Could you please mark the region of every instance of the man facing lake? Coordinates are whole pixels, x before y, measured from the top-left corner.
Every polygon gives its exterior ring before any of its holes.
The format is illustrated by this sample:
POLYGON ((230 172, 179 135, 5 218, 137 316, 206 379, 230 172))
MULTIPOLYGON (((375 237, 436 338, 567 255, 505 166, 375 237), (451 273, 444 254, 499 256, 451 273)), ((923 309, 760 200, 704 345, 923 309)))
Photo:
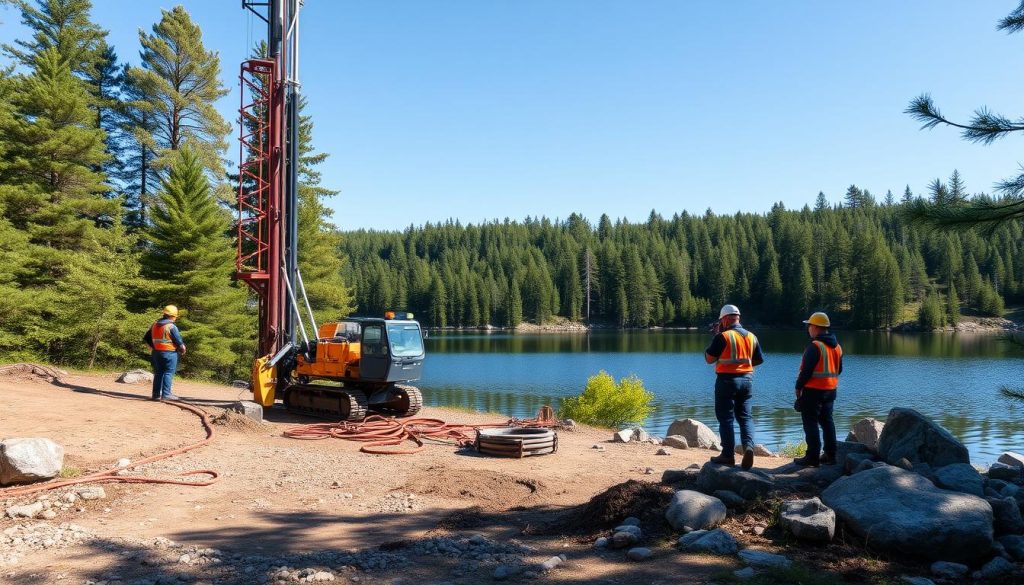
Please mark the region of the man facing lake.
POLYGON ((798 409, 801 414, 807 449, 805 456, 794 460, 797 465, 815 467, 822 463, 828 464, 835 463, 836 451, 836 432, 833 417, 833 411, 839 376, 842 372, 842 349, 835 335, 829 331, 830 319, 825 312, 815 312, 805 322, 811 342, 805 349, 795 387, 798 409), (820 454, 824 442, 824 455, 820 454))
POLYGON ((715 413, 719 424, 723 453, 710 459, 713 463, 734 465, 735 435, 733 425, 734 418, 739 424, 741 441, 743 448, 742 469, 750 469, 753 463, 754 449, 753 426, 750 403, 754 368, 764 362, 761 347, 755 335, 744 329, 740 323, 740 311, 735 305, 727 304, 721 308, 718 322, 715 326, 715 335, 705 352, 706 363, 715 364, 716 377, 715 388, 715 413))

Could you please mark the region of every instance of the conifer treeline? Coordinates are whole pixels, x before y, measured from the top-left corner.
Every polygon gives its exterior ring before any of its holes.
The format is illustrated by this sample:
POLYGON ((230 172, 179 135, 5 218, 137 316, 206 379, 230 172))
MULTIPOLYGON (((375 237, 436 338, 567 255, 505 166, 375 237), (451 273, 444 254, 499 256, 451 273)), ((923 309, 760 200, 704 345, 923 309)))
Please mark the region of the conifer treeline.
MULTIPOLYGON (((1 47, 11 66, 0 66, 0 360, 38 360, 78 367, 143 365, 148 352, 140 338, 164 304, 176 304, 189 351, 179 366, 184 373, 222 378, 244 375, 255 349, 256 322, 245 287, 233 282, 234 242, 231 226, 234 185, 224 173, 229 125, 214 108, 214 101, 226 94, 218 56, 204 47, 200 28, 181 5, 162 12, 150 32, 140 31, 141 54, 138 66, 119 65, 114 48, 106 43, 107 32, 90 20, 92 4, 89 0, 16 0, 30 37, 1 47)), ((335 254, 338 236, 323 200, 336 193, 322 187, 316 167, 327 157, 311 150, 312 121, 303 116, 300 132, 300 258, 317 312, 333 316, 350 311, 351 296, 340 278, 341 260, 335 254)))
MULTIPOLYGON (((430 326, 514 326, 522 321, 543 322, 555 316, 627 327, 704 324, 715 317, 718 306, 728 302, 740 305, 750 320, 762 323, 797 323, 813 310, 826 310, 839 325, 861 328, 885 327, 918 318, 924 326, 936 327, 956 321, 963 310, 985 315, 1002 315, 1004 299, 1018 303, 1024 296, 1024 257, 1020 223, 1005 224, 990 235, 931 232, 905 222, 901 208, 916 199, 908 187, 899 203, 890 192, 880 203, 867 191, 851 185, 842 204, 832 207, 821 193, 814 207, 791 212, 777 203, 768 214, 742 213, 730 216, 677 214, 668 220, 653 212, 645 223, 614 222, 605 215, 594 225, 575 213, 562 222, 542 218, 464 226, 452 221, 396 232, 358 231, 346 233, 342 248, 349 261, 346 280, 354 286, 360 312, 373 315, 392 308, 409 309, 430 326)), ((932 183, 929 199, 946 202, 968 201, 960 175, 955 171, 949 183, 932 183)))

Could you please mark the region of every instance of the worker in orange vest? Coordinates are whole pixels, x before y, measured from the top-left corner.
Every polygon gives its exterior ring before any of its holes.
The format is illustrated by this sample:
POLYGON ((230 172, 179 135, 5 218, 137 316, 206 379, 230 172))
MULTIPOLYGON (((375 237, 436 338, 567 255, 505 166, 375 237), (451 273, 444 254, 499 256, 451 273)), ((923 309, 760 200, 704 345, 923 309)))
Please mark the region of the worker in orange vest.
POLYGON ((179 355, 184 356, 186 352, 186 348, 175 322, 178 315, 178 308, 172 304, 164 307, 162 317, 153 324, 142 339, 151 349, 151 361, 154 377, 152 389, 152 400, 177 400, 180 398, 172 393, 172 387, 173 377, 176 370, 179 355))
POLYGON ((795 405, 801 413, 807 449, 805 456, 794 460, 797 465, 815 467, 821 464, 834 464, 836 456, 836 432, 833 416, 833 411, 839 376, 842 372, 842 349, 835 335, 829 331, 830 319, 825 312, 814 312, 805 322, 811 342, 804 351, 795 387, 797 400, 795 405))
POLYGON ((740 323, 740 311, 735 305, 727 304, 721 308, 719 320, 714 329, 715 336, 705 351, 705 362, 715 365, 716 376, 715 389, 715 413, 719 424, 723 453, 710 459, 714 464, 735 465, 735 434, 733 424, 734 418, 739 423, 741 442, 743 448, 742 469, 751 469, 754 457, 754 436, 750 402, 751 398, 754 367, 764 362, 760 345, 755 335, 744 329, 740 323))

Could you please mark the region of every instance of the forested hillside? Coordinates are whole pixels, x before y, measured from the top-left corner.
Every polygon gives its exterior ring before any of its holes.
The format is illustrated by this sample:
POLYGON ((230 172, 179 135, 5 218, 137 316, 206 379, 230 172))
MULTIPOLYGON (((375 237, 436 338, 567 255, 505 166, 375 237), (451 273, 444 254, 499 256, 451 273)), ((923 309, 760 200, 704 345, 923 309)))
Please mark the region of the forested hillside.
MULTIPOLYGON (((1005 300, 1018 303, 1024 292, 1024 259, 1019 222, 1004 225, 991 234, 933 232, 907 224, 901 210, 916 198, 908 187, 898 203, 890 192, 880 203, 868 192, 851 185, 841 205, 831 206, 821 193, 814 206, 791 212, 778 203, 768 214, 744 213, 731 216, 678 214, 667 220, 653 211, 647 222, 635 224, 602 216, 595 226, 576 214, 563 221, 542 218, 462 226, 457 222, 411 227, 401 233, 359 231, 345 234, 342 249, 348 259, 347 280, 355 286, 358 310, 371 315, 393 307, 407 308, 431 326, 514 326, 522 321, 542 322, 554 316, 626 327, 706 324, 725 301, 740 305, 749 320, 761 323, 797 323, 813 310, 827 310, 841 326, 865 328, 882 327, 920 318, 930 328, 957 321, 962 308, 986 315, 1002 315, 1005 300)), ((960 175, 955 171, 948 184, 935 180, 926 198, 956 204, 968 201, 960 175)))

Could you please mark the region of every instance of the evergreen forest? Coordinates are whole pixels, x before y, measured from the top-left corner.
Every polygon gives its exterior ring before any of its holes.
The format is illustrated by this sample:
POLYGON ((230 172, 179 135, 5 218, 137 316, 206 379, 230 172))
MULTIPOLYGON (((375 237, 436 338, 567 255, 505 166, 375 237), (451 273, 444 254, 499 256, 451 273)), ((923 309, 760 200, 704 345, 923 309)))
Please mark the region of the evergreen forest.
MULTIPOLYGON (((187 375, 220 379, 245 377, 254 352, 257 327, 254 301, 247 288, 231 279, 235 269, 234 202, 238 181, 231 176, 231 125, 214 107, 230 79, 216 53, 204 47, 202 30, 181 5, 164 11, 148 30, 139 30, 141 50, 137 63, 122 63, 105 30, 92 21, 90 0, 6 0, 17 7, 30 33, 3 48, 0 63, 0 361, 38 361, 80 368, 144 366, 148 357, 140 338, 167 303, 180 307, 179 325, 190 348, 179 369, 187 375)), ((601 216, 595 224, 575 213, 566 219, 529 218, 465 226, 453 221, 390 232, 364 230, 340 233, 331 222, 331 200, 338 192, 322 184, 319 170, 330 158, 313 148, 314 120, 303 114, 299 140, 299 262, 318 321, 351 314, 378 315, 389 309, 408 310, 429 327, 514 326, 562 319, 611 327, 702 326, 727 302, 740 305, 749 323, 796 324, 812 310, 827 310, 841 327, 878 328, 914 321, 929 329, 956 322, 963 313, 997 316, 1024 297, 1024 255, 1020 222, 1005 223, 989 233, 932 231, 909 222, 903 210, 921 200, 956 206, 989 199, 985 194, 969 195, 958 172, 919 195, 876 197, 854 185, 834 204, 820 192, 814 205, 791 211, 777 203, 768 213, 651 215, 643 224, 601 216)))

